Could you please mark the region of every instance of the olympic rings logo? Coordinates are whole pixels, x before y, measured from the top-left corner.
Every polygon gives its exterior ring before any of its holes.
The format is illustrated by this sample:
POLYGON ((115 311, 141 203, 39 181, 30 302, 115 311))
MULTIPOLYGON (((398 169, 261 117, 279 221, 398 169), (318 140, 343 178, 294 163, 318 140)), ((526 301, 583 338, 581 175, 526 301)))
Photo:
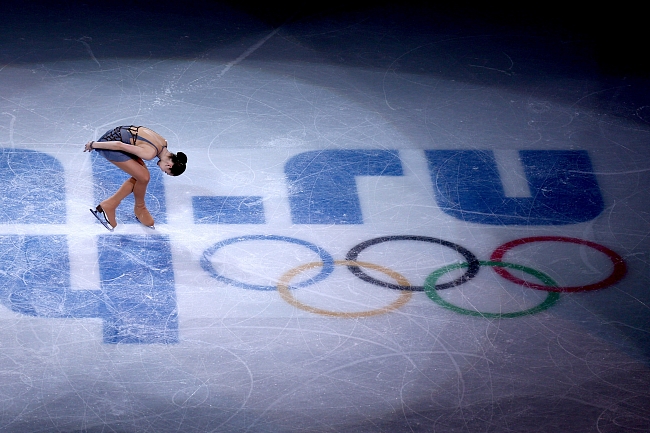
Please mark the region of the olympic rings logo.
POLYGON ((324 316, 344 318, 367 317, 386 313, 398 309, 410 300, 414 292, 422 291, 439 306, 460 314, 488 318, 511 318, 534 314, 549 308, 559 300, 561 293, 583 292, 601 289, 615 284, 625 276, 627 269, 624 259, 618 254, 605 246, 578 238, 555 236, 526 237, 508 242, 496 248, 488 261, 481 261, 469 250, 457 244, 437 238, 413 235, 382 236, 362 242, 348 250, 345 260, 336 260, 324 249, 306 241, 290 237, 271 235, 248 235, 223 240, 205 250, 201 258, 201 267, 219 281, 242 288, 267 291, 276 289, 284 301, 299 309, 324 316), (226 246, 245 241, 280 241, 305 247, 318 255, 320 260, 295 267, 281 275, 276 285, 254 285, 227 277, 215 269, 210 259, 219 250, 226 246), (542 272, 520 264, 503 261, 505 254, 520 246, 540 242, 558 242, 588 247, 605 255, 613 265, 610 275, 596 283, 574 286, 560 286, 549 276, 542 272), (397 299, 384 307, 365 311, 351 312, 330 311, 305 304, 294 297, 291 290, 311 285, 323 280, 331 274, 336 266, 345 266, 353 275, 370 284, 399 291, 397 299), (465 283, 474 278, 482 267, 490 267, 499 276, 522 287, 547 292, 547 296, 540 304, 521 311, 492 313, 463 308, 443 299, 439 292, 465 283), (414 286, 402 275, 395 271, 373 263, 358 260, 359 255, 371 246, 394 241, 409 241, 430 243, 448 248, 463 257, 464 262, 455 263, 430 271, 423 286, 414 286), (299 275, 317 267, 321 269, 315 276, 295 284, 289 284, 299 275), (438 283, 442 276, 457 270, 464 270, 463 274, 449 282, 438 283), (515 276, 511 271, 527 274, 540 283, 534 283, 515 276), (369 274, 364 269, 386 276, 391 281, 385 281, 369 274))

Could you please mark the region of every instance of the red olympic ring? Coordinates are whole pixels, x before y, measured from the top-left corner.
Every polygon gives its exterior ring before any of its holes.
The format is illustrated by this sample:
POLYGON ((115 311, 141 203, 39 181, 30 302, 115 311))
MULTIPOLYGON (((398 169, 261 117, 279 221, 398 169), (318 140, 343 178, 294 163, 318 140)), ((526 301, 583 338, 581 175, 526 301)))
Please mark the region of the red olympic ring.
POLYGON ((532 283, 518 278, 513 275, 505 268, 493 267, 494 271, 502 277, 510 281, 521 285, 525 287, 541 290, 559 292, 576 292, 596 290, 612 285, 619 281, 625 276, 627 269, 625 262, 622 257, 615 252, 599 244, 576 238, 553 236, 539 236, 518 239, 511 241, 500 246, 492 253, 490 260, 498 262, 503 261, 503 257, 507 251, 517 246, 534 242, 562 242, 571 243, 588 246, 608 256, 614 265, 612 273, 606 278, 596 283, 580 286, 558 287, 553 287, 532 283))

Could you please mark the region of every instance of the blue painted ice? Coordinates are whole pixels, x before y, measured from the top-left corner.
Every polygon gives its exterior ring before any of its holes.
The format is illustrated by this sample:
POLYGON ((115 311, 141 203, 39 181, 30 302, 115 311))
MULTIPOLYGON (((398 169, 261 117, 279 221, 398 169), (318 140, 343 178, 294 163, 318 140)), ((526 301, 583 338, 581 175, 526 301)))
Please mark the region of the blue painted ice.
MULTIPOLYGON (((403 14, 387 25, 385 12, 374 10, 334 19, 296 19, 275 27, 221 8, 164 31, 141 20, 123 20, 123 33, 95 25, 75 31, 54 21, 46 29, 8 30, 0 73, 0 430, 10 432, 114 431, 127 432, 464 431, 648 431, 650 415, 649 326, 649 130, 642 82, 599 76, 587 64, 575 68, 558 56, 559 48, 539 36, 412 25, 403 14), (156 221, 155 231, 138 224, 130 197, 117 210, 118 227, 110 234, 89 212, 127 178, 99 155, 83 153, 83 145, 114 126, 144 124, 167 138, 170 150, 188 154, 188 170, 180 177, 164 176, 151 161, 147 204, 156 221)), ((164 11, 154 17, 167 23, 164 11)))

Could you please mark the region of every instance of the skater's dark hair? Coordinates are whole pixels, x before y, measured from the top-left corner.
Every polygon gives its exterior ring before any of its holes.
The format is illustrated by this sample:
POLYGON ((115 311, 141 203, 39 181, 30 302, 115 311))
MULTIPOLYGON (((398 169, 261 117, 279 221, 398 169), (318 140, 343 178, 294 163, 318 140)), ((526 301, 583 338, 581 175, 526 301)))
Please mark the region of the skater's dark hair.
POLYGON ((186 170, 187 156, 182 152, 175 153, 177 154, 172 153, 170 158, 173 163, 173 165, 170 170, 172 176, 177 176, 181 174, 186 170))

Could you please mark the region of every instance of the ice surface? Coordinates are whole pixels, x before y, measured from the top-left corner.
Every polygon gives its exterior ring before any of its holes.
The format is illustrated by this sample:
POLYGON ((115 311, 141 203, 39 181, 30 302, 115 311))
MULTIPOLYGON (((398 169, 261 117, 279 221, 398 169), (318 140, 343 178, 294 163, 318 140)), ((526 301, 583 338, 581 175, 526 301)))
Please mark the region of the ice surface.
POLYGON ((299 16, 274 26, 224 6, 178 14, 152 9, 132 20, 128 11, 78 5, 78 9, 14 9, 2 32, 0 66, 0 384, 0 430, 8 432, 297 432, 534 431, 611 432, 650 431, 649 220, 650 156, 646 80, 600 75, 576 42, 509 28, 481 28, 420 19, 391 10, 365 10, 342 16, 299 16), (152 162, 147 202, 156 220, 155 232, 136 223, 127 200, 119 209, 117 230, 110 234, 87 212, 127 178, 102 158, 82 152, 84 143, 122 124, 146 125, 167 138, 170 150, 188 154, 188 170, 180 177, 164 177, 152 162), (518 239, 526 240, 497 252, 498 247, 518 239))

